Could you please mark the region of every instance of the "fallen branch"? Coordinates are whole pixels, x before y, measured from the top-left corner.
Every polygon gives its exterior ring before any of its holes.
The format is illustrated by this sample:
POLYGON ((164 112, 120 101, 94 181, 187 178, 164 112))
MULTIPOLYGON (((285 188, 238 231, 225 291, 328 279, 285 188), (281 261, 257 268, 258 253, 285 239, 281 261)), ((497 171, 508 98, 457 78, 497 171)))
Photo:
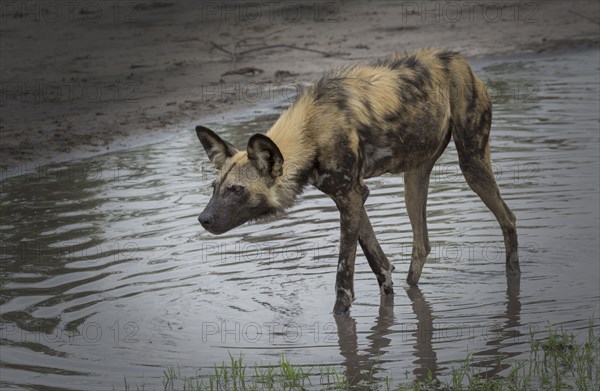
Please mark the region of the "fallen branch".
POLYGON ((250 49, 240 51, 234 54, 233 52, 214 42, 215 41, 209 41, 212 46, 211 50, 213 49, 217 49, 226 54, 230 56, 235 57, 234 61, 239 57, 247 54, 252 52, 264 50, 280 48, 284 48, 303 51, 312 52, 320 54, 326 57, 336 57, 348 55, 350 53, 338 52, 328 52, 315 49, 301 47, 293 45, 286 44, 282 44, 268 45, 250 49))
POLYGON ((210 43, 212 46, 210 50, 217 49, 231 56, 233 55, 233 53, 222 46, 212 41, 210 41, 210 43))
POLYGON ((271 49, 276 48, 286 48, 296 50, 306 51, 311 52, 318 53, 326 57, 341 56, 350 54, 349 53, 333 52, 327 52, 315 49, 299 47, 294 45, 284 44, 276 44, 274 45, 269 45, 257 48, 248 49, 240 52, 239 51, 238 55, 244 55, 251 52, 255 51, 271 49))
POLYGON ((575 15, 583 18, 594 23, 599 24, 600 24, 600 21, 582 14, 575 12, 571 10, 569 10, 569 13, 571 13, 575 15))

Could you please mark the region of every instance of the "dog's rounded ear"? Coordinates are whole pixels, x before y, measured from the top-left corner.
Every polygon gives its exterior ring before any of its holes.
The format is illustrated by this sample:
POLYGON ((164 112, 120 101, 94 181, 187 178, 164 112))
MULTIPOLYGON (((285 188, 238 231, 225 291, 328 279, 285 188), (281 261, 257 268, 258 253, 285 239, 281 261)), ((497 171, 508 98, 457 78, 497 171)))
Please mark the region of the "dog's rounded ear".
POLYGON ((222 168, 226 160, 236 154, 238 151, 233 145, 220 138, 215 132, 203 126, 196 126, 196 131, 198 138, 202 144, 209 158, 218 170, 222 168))
POLYGON ((284 159, 278 147, 268 136, 261 134, 255 134, 249 140, 247 148, 248 158, 261 173, 270 175, 273 178, 280 177, 283 173, 283 167, 284 159))

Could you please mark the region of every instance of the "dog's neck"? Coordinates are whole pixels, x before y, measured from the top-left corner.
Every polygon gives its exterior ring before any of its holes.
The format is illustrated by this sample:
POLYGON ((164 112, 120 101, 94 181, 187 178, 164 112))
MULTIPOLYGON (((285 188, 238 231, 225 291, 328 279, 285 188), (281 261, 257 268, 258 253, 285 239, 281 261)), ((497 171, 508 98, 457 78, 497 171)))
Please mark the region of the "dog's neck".
POLYGON ((283 175, 277 179, 276 186, 280 186, 281 203, 284 208, 290 207, 296 197, 308 182, 308 174, 313 170, 316 151, 314 144, 310 138, 306 128, 309 122, 310 110, 310 105, 305 96, 300 96, 296 102, 282 114, 267 134, 277 145, 284 158, 283 175))

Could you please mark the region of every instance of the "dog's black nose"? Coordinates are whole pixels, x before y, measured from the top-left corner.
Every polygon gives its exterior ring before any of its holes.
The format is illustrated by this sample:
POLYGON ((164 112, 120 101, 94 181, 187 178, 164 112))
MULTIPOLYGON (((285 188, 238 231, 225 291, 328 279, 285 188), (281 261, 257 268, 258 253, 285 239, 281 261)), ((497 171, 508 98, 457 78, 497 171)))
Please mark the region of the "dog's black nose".
POLYGON ((198 218, 198 219, 200 223, 203 227, 207 227, 211 225, 213 221, 213 217, 209 215, 201 214, 200 214, 198 218))

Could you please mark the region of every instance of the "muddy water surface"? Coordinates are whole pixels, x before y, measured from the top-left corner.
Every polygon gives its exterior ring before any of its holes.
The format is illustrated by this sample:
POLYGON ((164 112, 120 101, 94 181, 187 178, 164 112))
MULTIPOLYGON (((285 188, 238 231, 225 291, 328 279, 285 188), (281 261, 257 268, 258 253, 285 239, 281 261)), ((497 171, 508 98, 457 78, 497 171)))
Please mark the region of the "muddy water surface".
MULTIPOLYGON (((0 198, 2 211, 0 285, 1 387, 29 389, 123 389, 124 381, 149 389, 162 389, 162 372, 167 365, 178 365, 184 375, 208 373, 213 364, 242 353, 247 363, 276 364, 282 353, 299 365, 329 364, 347 370, 355 383, 365 371, 374 371, 376 380, 390 376, 401 381, 431 373, 442 378, 469 353, 491 374, 502 374, 513 359, 527 357, 530 330, 543 330, 548 323, 579 333, 586 329, 590 317, 599 317, 599 121, 598 50, 480 61, 474 67, 491 88, 495 103, 492 157, 503 196, 518 217, 522 277, 520 285, 507 285, 504 273, 504 252, 501 233, 494 218, 461 178, 454 146, 450 146, 433 172, 428 207, 430 236, 433 248, 418 288, 402 288, 410 260, 411 229, 404 209, 402 176, 384 176, 367 181, 372 193, 366 206, 383 248, 395 265, 396 296, 381 301, 376 281, 359 249, 355 288, 357 296, 349 317, 332 317, 338 234, 338 213, 331 199, 309 188, 287 216, 277 221, 246 225, 216 238, 201 229, 196 218, 211 195, 212 171, 190 125, 182 127, 173 138, 160 143, 63 164, 37 168, 33 173, 3 180, 0 198)), ((265 131, 274 120, 275 103, 210 124, 239 147, 254 132, 265 131)))

